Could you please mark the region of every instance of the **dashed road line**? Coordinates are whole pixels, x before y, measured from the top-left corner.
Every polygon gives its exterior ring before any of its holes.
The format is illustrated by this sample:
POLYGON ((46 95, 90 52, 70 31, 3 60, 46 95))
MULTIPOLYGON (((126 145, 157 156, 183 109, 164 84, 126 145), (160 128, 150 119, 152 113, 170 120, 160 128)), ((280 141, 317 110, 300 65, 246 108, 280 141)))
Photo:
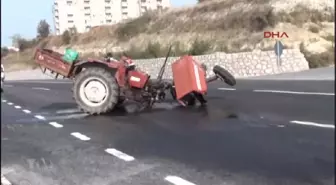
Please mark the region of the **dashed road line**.
POLYGON ((64 126, 56 122, 49 122, 49 124, 57 128, 61 128, 64 126))
POLYGON ((50 89, 49 88, 37 87, 32 87, 32 89, 38 90, 42 90, 49 91, 50 89))
POLYGON ((3 103, 6 103, 8 101, 6 100, 2 100, 3 103))
POLYGON ((21 111, 25 112, 23 113, 30 114, 31 112, 32 111, 25 109, 21 111))
POLYGON ((13 103, 11 102, 6 103, 9 105, 13 105, 13 103))
POLYGON ((21 106, 17 106, 19 105, 13 107, 17 108, 15 109, 21 109, 21 106))
POLYGON ((34 117, 41 120, 46 120, 44 116, 39 115, 35 115, 34 117))
POLYGON ((237 89, 232 88, 218 88, 218 90, 226 90, 233 91, 237 89))
POLYGON ((175 185, 197 185, 193 183, 183 179, 177 176, 168 176, 164 179, 167 181, 175 185))
POLYGON ((128 162, 135 160, 136 159, 132 156, 126 154, 116 149, 112 148, 109 148, 104 151, 118 158, 128 162))
POLYGON ((290 91, 274 90, 253 90, 253 92, 261 92, 276 93, 289 94, 293 94, 308 95, 320 95, 331 96, 335 96, 335 93, 331 93, 319 92, 304 92, 290 91))
POLYGON ((312 126, 317 127, 328 128, 335 129, 335 125, 327 124, 323 124, 312 122, 305 121, 301 121, 293 120, 295 121, 290 121, 290 123, 292 123, 302 125, 312 126))
POLYGON ((91 138, 88 137, 78 132, 74 132, 72 133, 71 134, 71 135, 81 140, 86 141, 90 140, 91 138))
POLYGON ((73 113, 82 113, 82 111, 76 108, 72 109, 70 109, 60 110, 56 111, 56 114, 60 114, 73 113))
POLYGON ((10 183, 8 179, 2 174, 1 175, 1 185, 12 185, 12 183, 10 183))

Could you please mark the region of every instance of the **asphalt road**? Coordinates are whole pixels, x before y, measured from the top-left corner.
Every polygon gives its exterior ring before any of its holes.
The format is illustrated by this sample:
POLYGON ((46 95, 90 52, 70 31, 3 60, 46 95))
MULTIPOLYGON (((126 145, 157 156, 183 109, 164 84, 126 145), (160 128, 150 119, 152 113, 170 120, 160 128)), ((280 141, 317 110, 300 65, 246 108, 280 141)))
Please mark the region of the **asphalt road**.
POLYGON ((1 160, 1 172, 14 185, 126 185, 130 184, 143 185, 263 185, 328 185, 334 184, 335 162, 334 157, 335 153, 334 140, 335 129, 334 114, 334 81, 292 81, 240 80, 234 89, 218 82, 209 86, 208 107, 181 108, 170 101, 158 105, 151 111, 130 114, 133 105, 126 105, 126 109, 119 109, 108 115, 96 116, 89 116, 77 110, 70 91, 71 83, 50 80, 45 82, 38 81, 22 82, 8 82, 2 95, 1 112, 2 143, 1 160))

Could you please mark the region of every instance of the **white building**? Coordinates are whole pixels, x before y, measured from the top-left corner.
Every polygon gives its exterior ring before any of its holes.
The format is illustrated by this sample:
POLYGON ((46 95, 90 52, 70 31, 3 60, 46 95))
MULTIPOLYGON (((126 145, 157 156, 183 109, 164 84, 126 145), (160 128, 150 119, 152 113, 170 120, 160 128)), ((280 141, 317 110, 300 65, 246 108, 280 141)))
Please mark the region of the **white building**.
POLYGON ((141 16, 145 11, 150 10, 162 9, 165 8, 170 7, 170 0, 54 0, 53 10, 55 30, 56 34, 59 35, 70 28, 76 27, 77 31, 81 33, 88 31, 92 27, 101 25, 105 25, 114 24, 126 19, 131 18, 135 18, 141 16))

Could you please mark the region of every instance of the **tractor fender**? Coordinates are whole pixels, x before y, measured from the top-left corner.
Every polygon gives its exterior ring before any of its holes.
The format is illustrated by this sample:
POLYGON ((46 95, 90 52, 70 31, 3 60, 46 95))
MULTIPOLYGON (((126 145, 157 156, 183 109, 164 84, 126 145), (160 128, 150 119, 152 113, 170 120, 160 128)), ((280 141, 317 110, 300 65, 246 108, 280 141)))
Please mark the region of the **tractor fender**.
POLYGON ((75 63, 75 65, 73 65, 77 68, 76 73, 76 75, 83 70, 90 67, 98 67, 106 69, 106 70, 111 72, 114 76, 117 70, 120 65, 118 62, 107 62, 99 60, 92 60, 88 59, 90 60, 86 60, 75 63))

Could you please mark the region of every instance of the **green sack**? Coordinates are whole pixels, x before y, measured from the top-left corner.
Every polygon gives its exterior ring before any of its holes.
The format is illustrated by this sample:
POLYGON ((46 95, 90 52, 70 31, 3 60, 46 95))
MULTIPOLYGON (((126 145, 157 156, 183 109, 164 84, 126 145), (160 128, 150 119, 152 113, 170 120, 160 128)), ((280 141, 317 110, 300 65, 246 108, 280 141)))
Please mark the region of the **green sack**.
POLYGON ((79 53, 75 50, 68 48, 65 50, 65 53, 63 57, 61 58, 67 62, 71 63, 78 59, 79 55, 79 53))

